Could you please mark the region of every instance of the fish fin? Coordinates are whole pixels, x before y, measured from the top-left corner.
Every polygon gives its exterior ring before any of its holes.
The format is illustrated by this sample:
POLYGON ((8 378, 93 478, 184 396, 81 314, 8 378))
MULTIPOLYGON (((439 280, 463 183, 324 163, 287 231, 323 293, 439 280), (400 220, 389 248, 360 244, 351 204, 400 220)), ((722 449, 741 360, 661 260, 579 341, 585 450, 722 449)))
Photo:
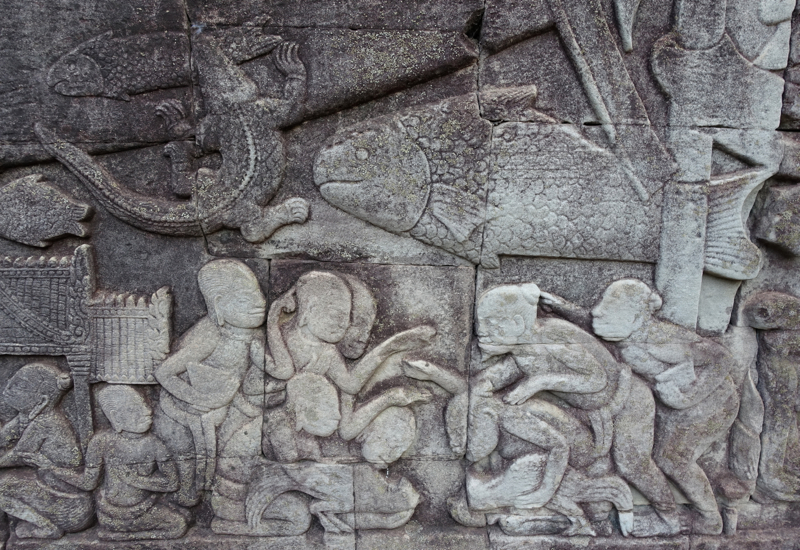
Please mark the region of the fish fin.
POLYGON ((482 201, 476 196, 453 187, 439 184, 433 184, 431 192, 431 214, 444 225, 456 239, 460 243, 467 241, 474 230, 484 222, 484 206, 482 201))
POLYGON ((619 32, 625 52, 631 52, 633 48, 632 31, 637 11, 641 0, 614 0, 617 24, 619 32))
POLYGON ((500 266, 500 259, 498 255, 493 253, 484 251, 481 255, 481 267, 488 269, 498 269, 500 266))
POLYGON ((536 114, 534 105, 538 95, 538 88, 534 85, 496 88, 492 87, 484 89, 480 93, 481 116, 490 120, 526 121, 536 114))
POLYGON ((94 46, 101 43, 112 39, 114 34, 111 30, 105 32, 86 41, 81 44, 69 53, 78 54, 85 54, 86 50, 91 50, 94 46))
POLYGON ((708 212, 706 230, 705 263, 705 271, 713 275, 735 280, 743 280, 755 277, 761 267, 762 257, 760 249, 750 240, 746 226, 749 209, 745 206, 753 202, 748 200, 749 196, 758 191, 768 177, 773 174, 769 171, 756 169, 719 178, 712 178, 708 196, 708 212))

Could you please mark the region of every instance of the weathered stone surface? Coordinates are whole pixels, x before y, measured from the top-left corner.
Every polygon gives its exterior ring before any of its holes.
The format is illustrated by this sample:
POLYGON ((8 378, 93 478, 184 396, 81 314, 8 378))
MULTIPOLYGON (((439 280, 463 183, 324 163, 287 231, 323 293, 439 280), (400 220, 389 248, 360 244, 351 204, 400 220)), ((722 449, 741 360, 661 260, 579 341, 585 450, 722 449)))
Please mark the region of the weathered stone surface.
POLYGON ((0 167, 0 547, 27 549, 359 549, 796 548, 800 523, 800 445, 797 414, 800 296, 797 183, 800 179, 800 145, 788 131, 800 126, 800 11, 793 0, 322 0, 310 1, 154 0, 140 3, 0 0, 0 167))

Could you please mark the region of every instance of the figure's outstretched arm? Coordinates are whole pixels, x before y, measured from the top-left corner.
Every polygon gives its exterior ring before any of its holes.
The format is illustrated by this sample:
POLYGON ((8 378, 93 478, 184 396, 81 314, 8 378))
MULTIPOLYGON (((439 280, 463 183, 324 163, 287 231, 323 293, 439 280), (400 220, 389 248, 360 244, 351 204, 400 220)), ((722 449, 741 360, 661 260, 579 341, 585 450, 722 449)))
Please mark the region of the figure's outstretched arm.
POLYGON ((18 455, 27 463, 48 471, 61 480, 83 491, 91 491, 98 487, 104 462, 104 453, 102 435, 93 437, 88 446, 85 466, 82 471, 76 468, 57 467, 52 461, 39 451, 22 453, 18 455))
POLYGON ((288 380, 296 371, 290 354, 280 330, 279 321, 281 313, 293 313, 296 308, 295 288, 294 287, 271 304, 267 318, 267 341, 272 358, 265 358, 265 371, 275 378, 282 380, 288 380))
POLYGON ((406 376, 419 380, 426 381, 432 381, 453 395, 458 395, 467 391, 468 385, 464 379, 445 369, 428 361, 418 360, 407 361, 403 360, 403 370, 406 376))
POLYGON ((555 294, 545 292, 541 292, 539 302, 544 309, 551 311, 566 320, 587 330, 591 330, 592 322, 592 316, 590 310, 569 301, 555 294))
POLYGON ((393 336, 374 348, 358 362, 352 370, 348 371, 344 363, 332 365, 328 373, 330 377, 342 391, 354 395, 358 393, 382 363, 395 354, 418 349, 428 345, 436 333, 436 329, 430 326, 424 325, 401 332, 393 336))
POLYGON ((339 436, 346 441, 354 439, 382 412, 392 406, 401 407, 429 401, 432 397, 430 393, 424 390, 413 388, 401 388, 395 387, 372 399, 357 409, 354 409, 355 399, 353 395, 342 394, 341 401, 342 417, 339 428, 339 436))
POLYGON ((546 353, 566 369, 555 372, 548 372, 542 368, 542 374, 527 377, 503 399, 508 404, 517 405, 522 403, 539 392, 549 390, 570 393, 594 393, 602 390, 607 385, 607 375, 602 365, 581 344, 545 344, 544 348, 546 353))

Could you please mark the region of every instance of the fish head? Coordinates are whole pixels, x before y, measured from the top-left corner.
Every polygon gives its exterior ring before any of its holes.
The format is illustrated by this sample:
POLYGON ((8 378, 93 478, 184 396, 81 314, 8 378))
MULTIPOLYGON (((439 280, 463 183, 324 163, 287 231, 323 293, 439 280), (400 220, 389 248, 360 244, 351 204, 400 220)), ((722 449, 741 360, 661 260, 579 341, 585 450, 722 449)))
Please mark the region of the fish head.
POLYGON ((431 181, 430 170, 426 156, 397 120, 389 119, 382 121, 374 121, 337 133, 320 149, 314 160, 314 181, 327 202, 367 222, 392 232, 401 232, 409 230, 418 222, 427 204, 431 181))
POLYGON ((93 96, 104 96, 104 80, 99 65, 92 58, 81 53, 72 52, 61 57, 50 69, 47 76, 47 84, 61 95, 76 97, 93 96))

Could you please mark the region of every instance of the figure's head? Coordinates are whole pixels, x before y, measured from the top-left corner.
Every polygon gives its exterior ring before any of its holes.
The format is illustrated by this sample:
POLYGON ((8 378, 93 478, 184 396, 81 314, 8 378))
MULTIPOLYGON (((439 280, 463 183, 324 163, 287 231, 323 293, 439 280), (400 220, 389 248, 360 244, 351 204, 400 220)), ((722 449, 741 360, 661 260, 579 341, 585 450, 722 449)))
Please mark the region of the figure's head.
POLYGON ((324 377, 316 374, 308 373, 297 373, 289 380, 286 387, 286 405, 295 415, 295 431, 304 431, 312 435, 323 437, 327 437, 331 435, 338 429, 341 416, 339 408, 339 396, 336 387, 324 377))
POLYGON ((336 344, 343 339, 350 324, 351 300, 351 293, 347 285, 342 278, 334 274, 326 272, 312 271, 301 276, 295 285, 297 302, 297 322, 299 327, 304 327, 317 338, 325 342, 336 344))
POLYGON ((59 370, 54 364, 47 362, 38 362, 24 365, 9 379, 3 392, 3 399, 10 406, 21 413, 27 414, 31 419, 46 408, 57 405, 62 396, 72 385, 70 375, 59 370))
POLYGON ((123 385, 108 385, 97 391, 97 398, 103 412, 116 432, 145 433, 149 430, 152 424, 152 410, 138 391, 131 386, 123 385))
POLYGON ((389 407, 378 415, 359 435, 357 439, 361 446, 362 457, 371 463, 381 466, 385 466, 394 462, 400 458, 413 443, 416 437, 416 422, 413 412, 405 407, 389 407))
POLYGON ((623 279, 613 283, 606 289, 600 302, 592 311, 594 333, 608 341, 621 341, 629 337, 633 332, 637 330, 661 308, 662 302, 660 296, 642 281, 634 279, 623 279))
POLYGON ((228 325, 241 328, 257 328, 263 324, 266 311, 266 300, 261 290, 257 279, 252 271, 242 262, 228 259, 212 260, 203 266, 198 273, 198 282, 207 306, 209 314, 219 326, 228 325))
POLYGON ((477 329, 479 341, 484 344, 511 345, 528 343, 532 342, 532 334, 535 327, 538 303, 540 292, 538 286, 532 283, 513 285, 505 285, 494 288, 482 294, 479 300, 477 308, 477 329))
POLYGON ((348 274, 343 275, 352 293, 352 301, 350 325, 338 346, 341 353, 349 359, 358 359, 365 351, 374 324, 377 311, 377 306, 373 295, 366 285, 357 278, 348 274))

